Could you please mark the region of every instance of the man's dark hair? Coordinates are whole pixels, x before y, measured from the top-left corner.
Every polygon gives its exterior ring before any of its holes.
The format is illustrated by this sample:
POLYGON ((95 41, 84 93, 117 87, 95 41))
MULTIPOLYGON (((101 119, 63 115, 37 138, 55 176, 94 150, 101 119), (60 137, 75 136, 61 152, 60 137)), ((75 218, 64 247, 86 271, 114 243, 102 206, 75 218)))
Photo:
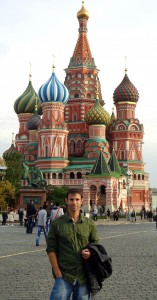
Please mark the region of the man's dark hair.
POLYGON ((43 209, 46 209, 47 207, 47 205, 45 203, 43 206, 43 209))
POLYGON ((69 189, 66 195, 67 200, 70 193, 71 194, 80 194, 81 196, 81 200, 83 198, 82 193, 82 191, 80 189, 76 188, 73 188, 69 189))

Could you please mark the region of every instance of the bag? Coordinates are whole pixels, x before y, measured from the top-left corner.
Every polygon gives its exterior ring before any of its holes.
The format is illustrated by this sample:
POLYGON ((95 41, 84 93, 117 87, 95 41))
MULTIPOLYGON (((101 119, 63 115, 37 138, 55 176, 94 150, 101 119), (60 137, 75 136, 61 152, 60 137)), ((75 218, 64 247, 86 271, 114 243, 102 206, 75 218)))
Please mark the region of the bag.
POLYGON ((60 208, 60 206, 57 210, 56 214, 54 218, 55 219, 59 218, 58 217, 59 212, 60 208))

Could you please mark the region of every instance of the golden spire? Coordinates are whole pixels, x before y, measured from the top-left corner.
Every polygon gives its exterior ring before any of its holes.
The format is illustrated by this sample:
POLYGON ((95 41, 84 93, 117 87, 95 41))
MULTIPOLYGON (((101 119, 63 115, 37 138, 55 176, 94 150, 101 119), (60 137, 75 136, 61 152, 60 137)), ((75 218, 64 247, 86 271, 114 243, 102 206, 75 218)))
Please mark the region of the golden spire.
POLYGON ((54 63, 55 57, 54 53, 52 56, 53 58, 52 71, 54 74, 55 64, 54 63))
POLYGON ((125 55, 125 67, 124 71, 125 69, 125 73, 126 75, 128 70, 127 67, 127 57, 125 55))
POLYGON ((29 63, 30 67, 29 77, 29 81, 33 80, 31 79, 32 75, 31 73, 32 69, 31 71, 32 66, 31 62, 29 63))
POLYGON ((12 134, 12 143, 14 146, 14 131, 12 134))
POLYGON ((82 7, 80 11, 78 11, 77 16, 78 19, 83 18, 84 18, 88 19, 89 17, 89 12, 85 9, 84 5, 84 1, 82 1, 82 7))

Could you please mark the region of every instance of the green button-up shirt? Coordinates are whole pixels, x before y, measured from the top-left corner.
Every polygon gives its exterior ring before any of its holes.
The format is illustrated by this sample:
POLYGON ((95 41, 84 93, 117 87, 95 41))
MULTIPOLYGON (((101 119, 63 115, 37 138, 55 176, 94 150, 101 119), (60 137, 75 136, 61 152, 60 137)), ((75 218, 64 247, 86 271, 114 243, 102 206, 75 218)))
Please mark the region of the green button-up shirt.
POLYGON ((86 247, 88 243, 94 242, 98 242, 96 227, 92 219, 90 219, 81 215, 78 222, 74 223, 72 219, 71 219, 67 213, 52 222, 48 235, 47 240, 47 250, 46 248, 47 253, 54 252, 56 253, 59 267, 61 271, 62 275, 65 280, 71 284, 77 279, 79 285, 86 284, 86 279, 85 272, 82 261, 81 251, 86 247))

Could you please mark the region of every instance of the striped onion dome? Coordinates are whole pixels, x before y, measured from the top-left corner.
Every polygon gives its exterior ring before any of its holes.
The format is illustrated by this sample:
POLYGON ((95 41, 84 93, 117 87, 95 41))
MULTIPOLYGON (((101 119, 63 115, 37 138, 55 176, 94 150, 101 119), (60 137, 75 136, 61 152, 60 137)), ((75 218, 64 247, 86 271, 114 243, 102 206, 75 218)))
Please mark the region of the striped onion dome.
MULTIPOLYGON (((115 89, 113 96, 114 103, 125 102, 137 102, 139 98, 139 94, 137 89, 136 88, 131 82, 129 79, 127 74, 125 72, 125 75, 122 81, 119 86, 115 89)), ((127 71, 126 69, 125 71, 127 71)))
MULTIPOLYGON (((33 113, 34 111, 35 104, 36 102, 37 94, 34 89, 32 85, 31 76, 30 74, 29 77, 29 82, 27 87, 23 94, 19 97, 17 99, 14 104, 14 109, 16 114, 27 113, 33 113)), ((39 101, 38 105, 38 109, 41 110, 41 105, 39 101)))
POLYGON ((60 82, 57 78, 54 72, 55 71, 53 71, 51 76, 47 82, 41 86, 39 90, 38 95, 39 98, 42 103, 49 102, 57 102, 66 103, 68 99, 69 95, 69 93, 65 85, 60 82))
POLYGON ((42 121, 38 113, 37 108, 35 108, 34 115, 30 118, 31 119, 27 121, 27 126, 28 130, 37 130, 39 123, 40 125, 42 121))
POLYGON ((101 105, 98 98, 96 101, 93 107, 86 113, 85 118, 85 122, 89 125, 96 125, 101 124, 106 125, 106 126, 110 124, 110 115, 101 105))
POLYGON ((12 159, 13 158, 15 154, 19 154, 19 157, 21 155, 20 152, 17 151, 13 143, 12 143, 10 148, 3 153, 3 159, 7 161, 8 160, 12 159))

